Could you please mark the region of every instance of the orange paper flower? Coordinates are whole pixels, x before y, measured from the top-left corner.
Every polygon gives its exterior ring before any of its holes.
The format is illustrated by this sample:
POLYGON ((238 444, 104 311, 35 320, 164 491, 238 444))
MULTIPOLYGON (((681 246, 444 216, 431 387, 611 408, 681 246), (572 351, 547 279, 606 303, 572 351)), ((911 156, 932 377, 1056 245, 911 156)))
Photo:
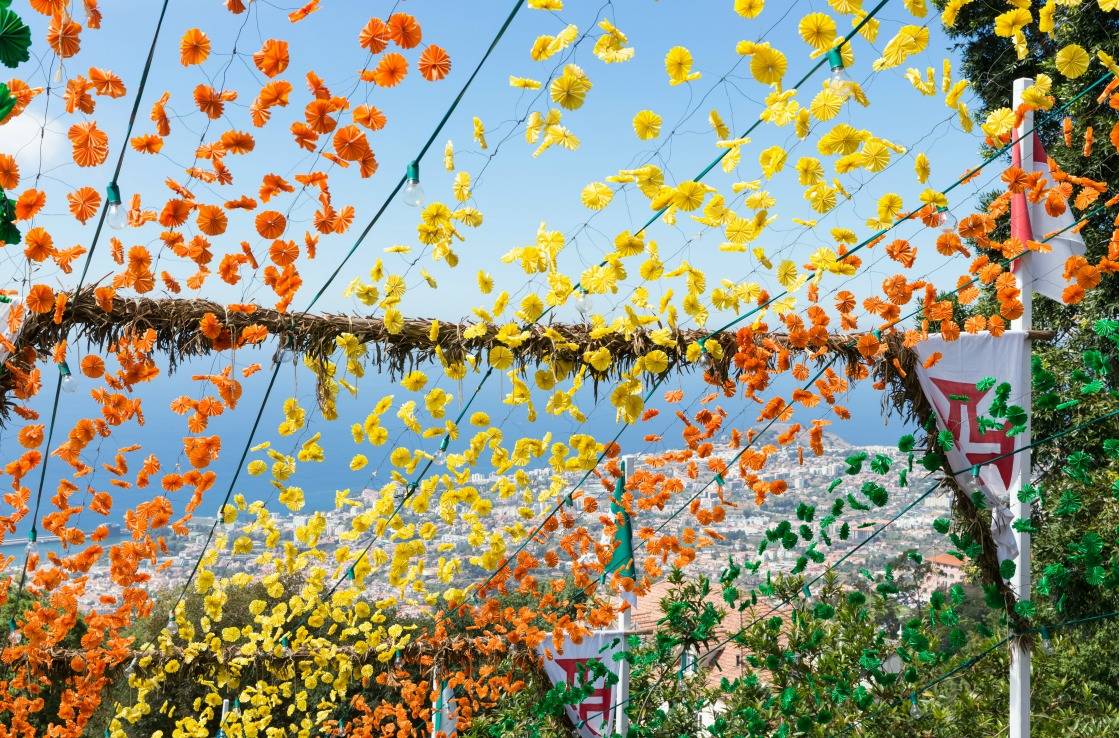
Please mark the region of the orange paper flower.
POLYGON ((387 46, 390 40, 389 30, 385 23, 378 18, 375 17, 370 19, 359 34, 359 43, 361 47, 365 48, 372 54, 377 54, 383 51, 387 46))
POLYGON ((289 64, 290 59, 287 42, 279 39, 267 39, 259 50, 253 54, 254 65, 266 76, 272 78, 285 71, 289 64))
POLYGON ((12 155, 6 154, 0 154, 0 188, 7 190, 14 190, 19 185, 20 175, 18 164, 12 155))
POLYGON ((71 214, 80 222, 84 224, 97 213, 101 203, 101 194, 90 186, 84 186, 68 194, 67 198, 71 214))
POLYGON ((269 210, 259 213, 255 220, 255 224, 257 231, 261 237, 269 239, 275 239, 282 235, 286 227, 286 218, 279 212, 272 210, 269 210))
POLYGON ((394 87, 402 81, 407 74, 408 66, 406 59, 398 53, 392 53, 383 57, 371 74, 371 81, 380 86, 388 88, 394 87))
POLYGON ((80 48, 80 39, 81 25, 60 13, 53 15, 49 26, 47 38, 49 47, 61 58, 69 58, 77 54, 80 48))
POLYGON ((33 312, 42 314, 52 312, 54 308, 55 298, 55 294, 53 290, 49 285, 41 284, 36 284, 29 290, 26 302, 27 308, 33 312))
POLYGON ((68 137, 72 144, 72 155, 75 162, 82 167, 98 166, 106 160, 108 153, 108 136, 98 128, 95 121, 75 124, 68 130, 68 137))
POLYGON ((46 200, 46 194, 34 188, 24 191, 18 198, 15 205, 15 212, 16 220, 28 220, 34 217, 42 208, 45 204, 46 200))
POLYGON ((451 69, 451 60, 446 51, 437 45, 432 44, 427 47, 420 56, 418 67, 420 74, 429 81, 437 81, 446 77, 451 69))
POLYGON ((199 65, 207 59, 211 51, 211 42, 204 32, 197 28, 191 28, 185 32, 180 41, 180 63, 184 66, 199 65))
POLYGON ((389 17, 387 24, 390 39, 403 49, 411 49, 418 45, 422 39, 422 31, 420 25, 412 15, 405 13, 395 13, 389 17))

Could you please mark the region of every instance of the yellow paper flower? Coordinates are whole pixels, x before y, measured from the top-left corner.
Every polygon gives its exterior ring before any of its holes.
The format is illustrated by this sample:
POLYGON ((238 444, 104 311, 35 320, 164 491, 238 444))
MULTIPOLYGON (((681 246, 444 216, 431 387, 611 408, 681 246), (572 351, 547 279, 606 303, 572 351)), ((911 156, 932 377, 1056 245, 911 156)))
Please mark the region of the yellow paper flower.
POLYGON ((601 347, 593 351, 586 351, 583 355, 583 361, 592 367, 598 372, 604 372, 610 365, 612 360, 612 356, 609 350, 605 347, 601 347))
POLYGON ((668 356, 664 351, 657 349, 649 352, 640 358, 638 362, 641 368, 646 372, 653 374, 662 374, 668 367, 668 356))
POLYGON ((768 85, 780 85, 787 68, 787 59, 783 53, 767 44, 755 45, 750 65, 751 73, 758 82, 768 85))
POLYGON ((599 182, 592 182, 584 187, 581 193, 581 201, 584 206, 592 210, 600 210, 606 207, 611 201, 613 196, 613 192, 605 183, 599 182))
POLYGON ((1012 131, 1015 121, 1015 116, 1013 111, 1005 107, 1001 107, 990 112, 986 120, 981 126, 982 131, 987 135, 993 138, 997 138, 1009 133, 1012 131))
MULTIPOLYGON (((717 109, 712 109, 709 113, 709 121, 717 137, 721 140, 730 138, 731 133, 730 128, 726 125, 717 109)), ((748 141, 747 138, 743 143, 748 141)))
POLYGON ((837 116, 841 111, 844 101, 844 97, 839 94, 831 85, 824 87, 813 99, 809 106, 809 111, 812 116, 821 121, 827 121, 837 116))
POLYGON ((804 15, 798 24, 798 33, 804 41, 815 49, 823 50, 830 47, 835 39, 837 27, 835 21, 826 14, 817 12, 804 15))
POLYGON ((766 178, 771 178, 783 169, 787 160, 787 155, 784 149, 778 145, 774 145, 762 151, 759 156, 759 163, 766 178))
POLYGON ((462 171, 457 173, 452 185, 452 191, 455 198, 458 202, 464 202, 471 198, 471 178, 468 172, 462 171))
POLYGON ((385 309, 383 317, 383 323, 386 331, 391 334, 398 334, 402 331, 404 323, 404 317, 400 310, 394 307, 390 307, 385 309))
POLYGON ((674 86, 698 79, 702 75, 698 72, 692 72, 693 58, 691 53, 686 47, 677 46, 670 49, 665 56, 665 68, 668 75, 670 84, 674 86))
POLYGON ((579 108, 584 104, 586 96, 592 87, 592 83, 580 67, 574 64, 569 64, 564 67, 563 73, 552 82, 549 90, 551 98, 555 103, 568 110, 574 110, 579 108))
POLYGON ((515 88, 533 90, 539 89, 543 85, 538 81, 530 78, 511 75, 509 77, 509 85, 515 88))
POLYGON ((488 146, 485 135, 485 127, 483 122, 479 117, 475 116, 472 121, 473 129, 473 137, 475 141, 482 150, 486 150, 488 146))
POLYGON ((927 156, 923 153, 918 153, 914 161, 914 167, 919 183, 925 184, 931 172, 931 167, 927 156))
POLYGON ((609 21, 604 19, 597 24, 605 33, 596 41, 593 52, 596 56, 605 63, 619 63, 628 61, 634 57, 635 48, 624 46, 628 41, 628 37, 609 21))
POLYGON ((1087 71, 1090 59, 1089 55, 1083 47, 1075 43, 1067 45, 1056 53, 1055 62, 1058 71, 1067 78, 1072 79, 1080 77, 1087 71))
POLYGON ((635 133, 638 138, 642 140, 649 140, 657 137, 660 133, 662 122, 661 116, 651 110, 643 110, 635 114, 632 122, 635 133))
POLYGON ((418 370, 411 372, 401 380, 401 385, 406 389, 410 391, 418 391, 426 385, 428 379, 425 373, 418 370))
POLYGON ((734 5, 734 9, 740 16, 751 19, 756 17, 763 11, 765 4, 765 0, 735 0, 734 5))
POLYGON ((1028 9, 1020 7, 1015 7, 995 17, 994 31, 997 36, 1008 38, 1015 36, 1018 33, 1027 25, 1032 22, 1032 15, 1028 9))

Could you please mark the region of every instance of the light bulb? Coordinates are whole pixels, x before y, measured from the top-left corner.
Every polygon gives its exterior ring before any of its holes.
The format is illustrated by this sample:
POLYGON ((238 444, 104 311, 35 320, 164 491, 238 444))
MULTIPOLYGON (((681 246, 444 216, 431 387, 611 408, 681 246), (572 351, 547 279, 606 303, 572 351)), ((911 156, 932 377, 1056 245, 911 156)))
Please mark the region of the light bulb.
POLYGON ((126 227, 127 221, 127 212, 122 204, 117 203, 108 205, 108 225, 115 230, 122 230, 126 227))
POLYGON ((114 181, 107 186, 106 191, 107 195, 106 200, 108 210, 107 214, 107 218, 109 226, 117 231, 125 228, 127 224, 127 211, 122 202, 120 191, 117 183, 114 181))
POLYGON ((66 362, 59 362, 58 367, 61 377, 60 387, 63 392, 70 393, 76 392, 78 385, 78 381, 73 376, 66 362))
POLYGON ((575 298, 575 306, 580 315, 585 318, 593 312, 593 299, 586 291, 579 289, 575 298))
POLYGON ((844 100, 848 99, 851 94, 851 87, 853 82, 843 67, 833 69, 827 83, 828 87, 844 100))
POLYGON ((1040 633, 1042 637, 1042 649, 1048 654, 1052 654, 1054 649, 1048 628, 1042 627, 1040 633))
POLYGON ((64 78, 64 71, 61 63, 56 69, 53 76, 53 81, 56 83, 61 83, 64 78))
POLYGON ((436 452, 434 459, 434 462, 439 465, 443 465, 446 460, 446 452, 441 449, 436 452))
POLYGON ((938 219, 938 226, 941 231, 947 233, 951 233, 955 232, 958 225, 958 220, 952 212, 945 207, 937 207, 938 219))
POLYGON ((179 631, 177 621, 173 615, 169 615, 166 627, 170 635, 173 637, 177 635, 179 631))
POLYGON ((422 206, 424 199, 424 192, 422 187, 418 181, 413 181, 409 180, 404 189, 403 194, 403 199, 406 204, 413 207, 418 207, 422 206))
POLYGON ((22 642, 22 635, 18 629, 13 628, 9 631, 8 640, 11 645, 15 646, 22 642))
POLYGON ((826 55, 832 73, 826 83, 827 87, 836 93, 844 101, 850 96, 853 82, 846 72, 839 48, 833 48, 828 51, 826 55))
POLYGON ((413 161, 408 165, 406 177, 407 182, 404 188, 402 196, 405 204, 414 207, 418 207, 422 206, 424 199, 424 192, 419 180, 419 165, 418 161, 413 161))
POLYGON ((909 711, 911 718, 916 719, 920 718, 922 714, 918 702, 916 695, 911 696, 909 711))
POLYGON ((30 558, 38 555, 38 545, 36 540, 32 538, 33 539, 29 539, 25 547, 25 554, 26 558, 30 558))

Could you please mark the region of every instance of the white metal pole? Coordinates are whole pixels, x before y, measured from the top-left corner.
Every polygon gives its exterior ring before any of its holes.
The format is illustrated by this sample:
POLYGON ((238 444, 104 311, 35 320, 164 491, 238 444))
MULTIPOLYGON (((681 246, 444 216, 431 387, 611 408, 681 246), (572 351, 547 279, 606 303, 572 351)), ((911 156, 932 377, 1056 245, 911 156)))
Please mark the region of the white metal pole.
MULTIPOLYGON (((629 693, 630 665, 627 659, 622 659, 618 666, 619 688, 618 705, 615 709, 615 720, 616 732, 623 738, 628 737, 629 725, 629 719, 626 710, 628 705, 629 693)), ((630 593, 623 593, 622 596, 629 606, 619 614, 617 627, 620 632, 624 651, 628 650, 628 637, 633 628, 633 611, 636 604, 636 597, 630 593)), ((623 457, 621 467, 623 480, 627 480, 636 457, 631 455, 623 457)))
MULTIPOLYGON (((1030 738, 1031 687, 1031 652, 1019 638, 1011 640, 1009 738, 1030 738)), ((1030 331, 1032 327, 1032 302, 1033 282, 1028 258, 1018 259, 1017 274, 1023 308, 1023 315, 1012 323, 1012 329, 1027 332, 1023 357, 1023 389, 1018 404, 1025 410, 1027 419, 1023 443, 1027 445, 1032 442, 1032 376, 1030 331)), ((1031 599, 1031 534, 1014 530, 1014 536, 1018 550, 1015 573, 1010 586, 1021 601, 1031 599)), ((1018 493, 1032 478, 1031 451, 1027 449, 1018 455, 1019 473, 1009 491, 1014 522, 1030 518, 1033 504, 1019 502, 1018 493)), ((1034 168, 1033 112, 1026 110, 1020 128, 1015 133, 1016 139, 1026 131, 1032 131, 1017 142, 1022 169, 1028 172, 1034 168)), ((1034 82, 1029 77, 1014 80, 1013 95, 1013 108, 1017 111, 1022 103, 1023 92, 1034 82)))

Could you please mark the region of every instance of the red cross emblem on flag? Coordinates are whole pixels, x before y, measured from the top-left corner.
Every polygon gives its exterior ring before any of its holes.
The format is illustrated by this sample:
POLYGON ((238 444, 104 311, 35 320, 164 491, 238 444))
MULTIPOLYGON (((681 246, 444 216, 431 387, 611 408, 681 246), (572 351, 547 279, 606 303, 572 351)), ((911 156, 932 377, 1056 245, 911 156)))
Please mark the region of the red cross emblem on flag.
MULTIPOLYGON (((577 714, 585 723, 583 727, 596 736, 601 735, 597 727, 590 719, 591 715, 603 716, 603 720, 596 720, 594 723, 607 722, 612 705, 612 689, 607 683, 595 689, 588 699, 576 706, 577 714)), ((591 660, 588 658, 558 658, 554 661, 564 672, 566 685, 573 686, 584 683, 586 676, 580 677, 580 667, 591 660)), ((584 668, 584 674, 590 673, 584 668)))
POLYGON ((1002 429, 979 432, 978 404, 991 390, 979 391, 973 384, 929 377, 943 395, 949 406, 948 416, 943 419, 947 428, 952 434, 958 449, 970 464, 977 465, 1001 456, 994 464, 998 471, 1005 487, 1009 487, 1012 479, 1014 461, 1013 456, 1005 455, 1014 450, 1015 440, 1006 434, 1011 426, 1008 422, 1002 429))

